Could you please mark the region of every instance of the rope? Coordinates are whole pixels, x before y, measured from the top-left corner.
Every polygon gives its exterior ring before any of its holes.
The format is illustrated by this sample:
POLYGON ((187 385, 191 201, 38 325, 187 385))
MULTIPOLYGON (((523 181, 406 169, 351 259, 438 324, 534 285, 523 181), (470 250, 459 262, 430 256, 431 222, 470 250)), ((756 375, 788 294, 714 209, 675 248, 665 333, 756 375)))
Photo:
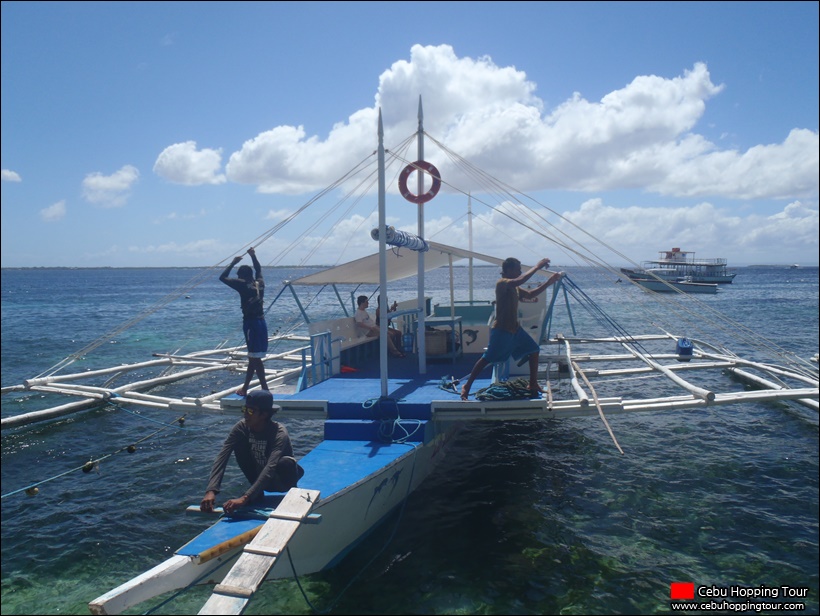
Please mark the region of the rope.
MULTIPOLYGON (((61 473, 38 482, 2 495, 0 499, 2 499, 22 492, 26 492, 33 495, 37 493, 39 486, 67 475, 80 470, 86 473, 99 468, 99 463, 123 451, 128 451, 128 453, 135 453, 137 445, 145 441, 170 428, 178 427, 173 424, 161 424, 163 427, 148 435, 111 453, 102 456, 96 459, 92 459, 81 466, 73 468, 61 473)), ((185 414, 175 421, 181 427, 184 422, 185 414)))
POLYGON ((615 445, 621 454, 625 454, 624 453, 617 440, 604 414, 596 392, 583 371, 578 366, 577 362, 573 361, 572 365, 576 372, 580 373, 584 381, 592 393, 595 404, 601 418, 615 445))
MULTIPOLYGON (((516 190, 477 168, 425 132, 426 136, 440 148, 462 172, 479 185, 490 197, 495 196, 500 205, 494 206, 479 198, 471 191, 469 195, 473 201, 542 237, 583 262, 619 276, 619 272, 590 250, 590 245, 599 245, 626 262, 641 267, 622 253, 531 196, 516 190), (547 220, 538 210, 545 211, 558 218, 562 225, 577 230, 592 242, 579 242, 561 228, 547 220), (525 201, 537 207, 526 205, 525 201)), ((773 353, 793 369, 810 376, 815 368, 808 361, 760 336, 752 329, 728 318, 706 302, 694 296, 680 292, 669 297, 651 297, 665 303, 666 314, 655 316, 655 320, 673 319, 679 328, 681 322, 686 322, 690 328, 701 332, 703 325, 710 324, 723 334, 734 338, 738 337, 754 347, 773 353), (691 310, 675 302, 676 297, 685 297, 692 306, 691 310)), ((451 190, 469 196, 466 192, 450 185, 451 190)), ((518 240, 525 249, 532 250, 532 243, 527 245, 518 240)), ((642 295, 640 300, 646 309, 645 299, 642 295)))
MULTIPOLYGON (((227 258, 198 273, 185 283, 163 297, 150 307, 115 328, 104 334, 35 377, 40 378, 53 375, 76 361, 92 352, 118 335, 134 326, 175 300, 187 294, 213 275, 213 270, 224 268, 227 258)), ((272 237, 321 198, 347 181, 354 175, 360 172, 364 165, 374 158, 372 154, 357 164, 354 168, 310 199, 290 215, 242 247, 241 251, 245 251, 251 247, 259 246, 272 237)), ((317 224, 326 217, 317 217, 317 223, 307 230, 286 249, 277 253, 278 262, 296 246, 300 245, 299 239, 308 233, 317 224)))
MULTIPOLYGON (((586 231, 570 220, 526 193, 522 193, 476 167, 425 131, 426 137, 433 143, 476 184, 491 198, 497 199, 499 204, 495 206, 469 193, 473 201, 525 228, 557 246, 573 259, 619 276, 618 272, 592 251, 591 246, 600 246, 626 262, 640 267, 621 252, 586 231), (546 219, 545 212, 557 218, 563 227, 576 230, 590 241, 579 242, 562 228, 546 219)), ((749 344, 774 353, 788 364, 808 375, 813 373, 814 367, 805 360, 771 342, 760 337, 751 329, 728 319, 698 297, 686 296, 695 307, 691 310, 675 304, 670 297, 654 298, 667 303, 666 314, 656 316, 655 321, 670 317, 680 326, 680 320, 676 316, 687 316, 689 327, 696 330, 708 321, 705 315, 711 315, 711 323, 726 334, 744 336, 749 344)), ((216 267, 222 267, 223 260, 190 280, 142 313, 69 356, 37 377, 51 375, 82 357, 200 284, 216 267)), ((374 153, 370 153, 345 174, 315 195, 290 215, 248 243, 244 248, 261 245, 302 214, 320 199, 368 169, 375 159, 374 153)), ((373 185, 374 172, 370 170, 332 209, 337 209, 347 201, 351 201, 341 218, 346 217, 373 185)), ((277 254, 276 262, 280 263, 296 246, 305 246, 303 239, 321 222, 327 221, 329 215, 316 216, 313 225, 277 254)), ((398 161, 406 165, 412 162, 405 155, 416 135, 412 133, 395 148, 388 150, 391 164, 398 161)), ((310 242, 312 248, 302 261, 302 265, 328 240, 333 224, 320 242, 310 242)), ((452 185, 447 185, 455 193, 469 194, 452 185)), ((521 246, 531 252, 534 245, 530 242, 521 246)), ((643 294, 637 301, 645 300, 643 294)))
POLYGON ((206 270, 192 277, 189 281, 159 300, 150 307, 118 327, 99 337, 84 347, 68 356, 50 368, 35 377, 39 378, 52 375, 71 364, 78 359, 88 354, 121 333, 129 329, 152 314, 164 307, 172 301, 182 296, 203 282, 204 280, 216 266, 212 266, 206 270))
POLYGON ((634 339, 632 335, 616 321, 611 317, 568 276, 564 276, 561 283, 565 284, 568 292, 579 305, 583 308, 608 331, 612 334, 623 338, 630 344, 642 350, 646 354, 650 354, 638 340, 634 339))
POLYGON ((423 424, 422 420, 410 420, 401 418, 398 405, 401 399, 385 398, 372 398, 365 400, 362 404, 363 408, 370 409, 377 405, 381 409, 383 403, 389 402, 394 404, 396 417, 391 419, 381 419, 381 423, 379 429, 379 435, 382 442, 397 444, 405 444, 407 440, 418 432, 422 428, 423 424), (416 421, 416 426, 411 432, 406 429, 402 422, 416 421), (393 435, 397 430, 405 435, 395 439, 393 435))

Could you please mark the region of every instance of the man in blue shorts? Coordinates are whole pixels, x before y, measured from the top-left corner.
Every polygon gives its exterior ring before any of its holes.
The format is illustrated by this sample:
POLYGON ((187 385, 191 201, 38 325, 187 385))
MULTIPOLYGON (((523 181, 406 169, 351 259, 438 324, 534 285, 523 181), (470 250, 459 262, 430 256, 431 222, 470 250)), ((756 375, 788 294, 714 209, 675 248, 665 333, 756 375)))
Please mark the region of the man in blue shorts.
POLYGON ((253 263, 253 269, 247 265, 240 266, 237 271, 237 278, 230 278, 230 273, 234 266, 242 260, 241 256, 234 257, 231 263, 219 277, 220 281, 237 291, 241 299, 241 307, 243 315, 243 331, 245 336, 248 352, 248 365, 243 387, 236 392, 240 395, 245 397, 255 372, 264 391, 268 389, 263 361, 268 349, 268 332, 264 314, 264 292, 265 286, 261 266, 255 254, 253 246, 247 252, 253 263))
POLYGON ((518 319, 518 300, 532 300, 563 276, 562 272, 553 274, 549 279, 534 289, 530 290, 519 288, 525 283, 540 269, 549 267, 550 261, 547 257, 539 261, 537 265, 522 274, 520 260, 511 257, 502 262, 502 278, 496 282, 496 318, 491 329, 489 343, 485 352, 475 364, 467 381, 463 386, 461 392, 461 400, 467 400, 473 382, 484 368, 490 364, 505 361, 511 356, 516 360, 528 356, 530 372, 530 393, 532 397, 538 397, 542 391, 537 381, 538 359, 540 347, 520 326, 518 319))

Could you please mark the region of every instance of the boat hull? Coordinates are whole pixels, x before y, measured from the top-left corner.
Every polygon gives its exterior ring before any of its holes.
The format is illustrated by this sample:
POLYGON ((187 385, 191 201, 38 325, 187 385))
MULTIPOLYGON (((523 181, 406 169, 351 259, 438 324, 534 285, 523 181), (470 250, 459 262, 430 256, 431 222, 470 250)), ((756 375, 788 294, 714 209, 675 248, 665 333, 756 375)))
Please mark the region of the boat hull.
POLYGON ((691 276, 692 282, 703 283, 728 284, 732 283, 734 278, 735 278, 736 274, 732 273, 733 274, 709 276, 711 275, 700 275, 702 276, 695 275, 691 276))
POLYGON ((691 293, 713 294, 717 292, 717 284, 697 282, 690 279, 683 280, 679 278, 674 270, 666 269, 661 269, 638 271, 625 268, 621 268, 621 272, 630 279, 644 288, 657 292, 675 292, 679 291, 691 293))
MULTIPOLYGON (((313 573, 334 567, 343 557, 376 528, 419 486, 443 457, 448 446, 458 431, 459 422, 428 422, 426 426, 425 442, 385 443, 370 441, 324 441, 299 461, 307 471, 305 477, 315 477, 319 487, 328 486, 327 497, 321 495, 312 512, 320 516, 319 523, 303 523, 288 545, 290 558, 277 558, 266 579, 278 579, 313 573), (362 474, 361 478, 349 483, 350 477, 362 474), (334 485, 343 487, 334 491, 334 485)), ((92 601, 88 606, 93 614, 118 614, 152 598, 196 584, 218 584, 224 579, 235 561, 265 522, 265 518, 239 519, 223 517, 161 564, 92 601)), ((303 481, 301 487, 314 488, 314 483, 303 481)))
POLYGON ((666 281, 647 279, 633 278, 634 281, 644 288, 656 292, 674 292, 681 291, 686 293, 709 294, 713 294, 717 293, 717 285, 713 284, 689 282, 671 281, 666 281))

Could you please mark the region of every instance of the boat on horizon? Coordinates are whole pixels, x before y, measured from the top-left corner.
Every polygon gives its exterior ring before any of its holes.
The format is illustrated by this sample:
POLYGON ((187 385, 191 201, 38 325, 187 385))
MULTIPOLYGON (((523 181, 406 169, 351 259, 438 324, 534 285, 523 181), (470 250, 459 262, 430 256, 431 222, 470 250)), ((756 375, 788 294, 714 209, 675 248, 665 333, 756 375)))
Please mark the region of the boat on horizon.
MULTIPOLYGON (((89 602, 92 614, 120 614, 148 601, 198 585, 214 585, 201 614, 241 614, 264 580, 298 577, 336 567, 357 545, 405 505, 408 496, 429 476, 466 424, 473 422, 515 422, 597 416, 619 452, 623 452, 607 420, 607 415, 704 409, 753 401, 778 401, 818 409, 818 367, 790 353, 779 353, 772 363, 742 358, 728 350, 725 334, 732 324, 706 302, 687 296, 694 310, 677 314, 669 325, 656 317, 638 323, 648 330, 634 334, 566 275, 531 302, 520 303, 519 323, 540 347, 539 376, 543 396, 522 395, 515 382, 528 374, 528 368, 510 360, 490 367, 474 382, 471 399, 461 401, 459 386, 487 346, 495 307, 490 299, 473 299, 472 263, 500 266, 507 255, 490 255, 425 239, 422 214, 417 232, 391 233, 386 223, 386 154, 380 111, 373 164, 378 174, 378 227, 369 233, 379 243, 376 253, 285 282, 271 303, 293 301, 292 314, 300 317, 302 329, 275 334, 271 339, 290 346, 265 357, 269 385, 288 385, 275 399, 281 410, 276 419, 299 418, 321 423, 323 439, 298 460, 306 474, 288 493, 266 493, 262 502, 203 523, 203 531, 182 545, 171 557, 89 602), (357 293, 380 297, 380 337, 359 336, 352 314, 357 293), (450 271, 450 297, 436 304, 426 293, 425 274, 441 267, 450 271), (406 357, 388 357, 388 319, 401 330, 406 357), (417 292, 386 313, 399 281, 415 278, 417 292), (309 312, 323 289, 338 302, 333 318, 309 312), (662 376, 664 386, 622 384, 623 379, 662 376), (470 290, 468 301, 456 300, 456 285, 470 290), (701 337, 713 318, 716 339, 701 337), (736 379, 750 386, 738 390, 736 379)), ((45 420, 107 403, 202 412, 238 412, 244 402, 232 386, 198 397, 173 397, 165 390, 173 381, 226 370, 244 374, 242 347, 163 356, 153 361, 63 376, 54 372, 5 391, 31 390, 81 400, 21 419, 3 418, 4 428, 45 420), (114 376, 122 384, 130 370, 137 370, 137 380, 113 387, 114 376), (148 380, 142 375, 148 368, 158 368, 162 375, 148 380), (103 381, 93 385, 80 382, 94 377, 103 381), (144 393, 162 384, 160 394, 144 393)), ((401 197, 419 206, 434 197, 445 179, 423 156, 425 137, 481 179, 488 194, 499 194, 499 209, 516 207, 521 215, 515 223, 590 265, 606 263, 592 251, 587 234, 571 246, 567 237, 553 238, 549 225, 525 214, 537 208, 560 215, 477 170, 424 132, 419 99, 418 155, 411 157, 401 145, 390 149, 390 164, 402 167, 398 186, 401 197), (408 191, 407 179, 416 171, 416 192, 408 191)), ((737 326, 745 346, 753 343, 747 328, 737 326)), ((642 301, 661 301, 663 296, 643 293, 642 301)), ((538 283, 552 272, 538 271, 531 282, 538 283)), ((761 354, 773 346, 760 339, 761 354)), ((608 275, 618 270, 603 265, 608 275)), ((182 298, 191 288, 177 290, 182 298)))
POLYGON ((728 284, 733 282, 737 272, 729 272, 726 258, 696 258, 695 252, 683 251, 678 247, 674 247, 670 250, 659 251, 658 259, 643 262, 642 267, 644 271, 656 269, 673 270, 676 278, 682 279, 695 283, 705 283, 728 284))
POLYGON ((643 270, 634 270, 626 268, 621 268, 620 272, 628 277, 631 281, 648 290, 661 293, 676 292, 703 294, 716 294, 718 287, 717 283, 705 283, 695 282, 688 276, 680 277, 676 269, 668 268, 651 268, 643 270))

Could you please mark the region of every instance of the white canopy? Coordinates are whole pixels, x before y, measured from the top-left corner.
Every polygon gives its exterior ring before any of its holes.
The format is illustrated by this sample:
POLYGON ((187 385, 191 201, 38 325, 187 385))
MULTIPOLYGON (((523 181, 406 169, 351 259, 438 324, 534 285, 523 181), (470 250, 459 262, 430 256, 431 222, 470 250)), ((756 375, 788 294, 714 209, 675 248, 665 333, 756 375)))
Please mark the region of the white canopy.
MULTIPOLYGON (((379 254, 372 255, 334 267, 291 281, 292 285, 360 284, 379 284, 379 254)), ((425 271, 430 271, 448 265, 451 257, 455 261, 472 257, 473 259, 500 266, 504 259, 494 257, 429 241, 430 250, 425 253, 425 271)), ((418 253, 405 248, 397 248, 389 247, 386 252, 387 278, 389 282, 417 275, 418 271, 418 253)))

